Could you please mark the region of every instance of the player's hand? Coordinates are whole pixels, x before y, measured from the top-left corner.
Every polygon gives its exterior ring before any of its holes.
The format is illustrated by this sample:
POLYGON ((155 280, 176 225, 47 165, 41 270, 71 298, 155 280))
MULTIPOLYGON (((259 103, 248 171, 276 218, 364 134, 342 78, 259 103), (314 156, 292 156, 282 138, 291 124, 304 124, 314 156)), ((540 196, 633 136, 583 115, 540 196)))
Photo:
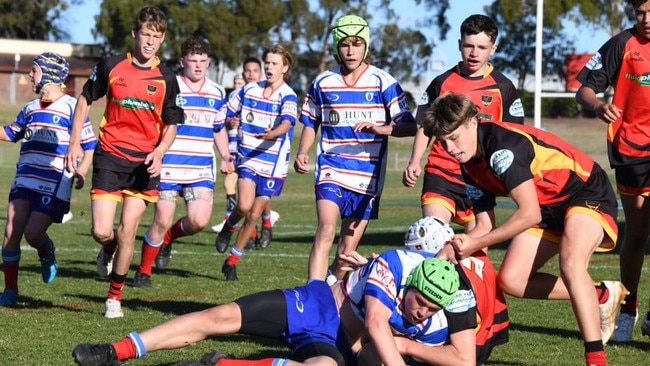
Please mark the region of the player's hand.
POLYGON ((67 171, 71 173, 75 173, 79 164, 83 158, 84 154, 80 144, 70 144, 64 156, 64 165, 67 171))
MULTIPOLYGON (((475 240, 468 235, 463 233, 464 234, 457 234, 452 238, 451 243, 456 254, 456 259, 460 260, 465 258, 469 256, 477 250, 482 248, 474 248, 475 240)), ((446 248, 448 245, 445 245, 446 248)))
POLYGON ((354 127, 354 131, 356 132, 360 132, 377 134, 381 134, 379 129, 383 126, 378 126, 371 122, 359 122, 361 123, 357 123, 354 127))
POLYGON ((241 119, 239 118, 241 117, 234 116, 236 117, 232 117, 226 120, 226 127, 231 129, 235 129, 239 128, 241 119))
POLYGON ((454 264, 457 264, 457 255, 454 248, 451 244, 451 242, 443 246, 436 256, 436 258, 443 259, 441 260, 446 260, 454 264))
POLYGON ((409 163, 405 169, 403 173, 403 177, 402 182, 404 186, 410 188, 414 187, 421 173, 421 168, 419 163, 417 164, 413 163, 409 163))
POLYGON ((224 158, 222 156, 220 167, 220 172, 223 174, 229 174, 235 171, 234 164, 234 160, 232 156, 228 155, 228 156, 224 158))
POLYGON ((157 148, 152 151, 152 152, 148 154, 143 163, 148 166, 147 171, 152 179, 160 175, 161 172, 163 153, 157 148))
POLYGON ((309 172, 309 169, 307 164, 309 163, 309 156, 306 154, 299 153, 296 157, 294 163, 294 169, 297 173, 304 174, 309 172))
POLYGON ((621 116, 622 110, 613 104, 605 103, 598 107, 595 111, 598 117, 607 123, 612 123, 621 116))
POLYGON ((363 266, 368 262, 368 258, 365 257, 355 251, 352 251, 348 253, 343 253, 339 254, 338 259, 340 264, 340 268, 345 271, 353 271, 358 268, 363 266))

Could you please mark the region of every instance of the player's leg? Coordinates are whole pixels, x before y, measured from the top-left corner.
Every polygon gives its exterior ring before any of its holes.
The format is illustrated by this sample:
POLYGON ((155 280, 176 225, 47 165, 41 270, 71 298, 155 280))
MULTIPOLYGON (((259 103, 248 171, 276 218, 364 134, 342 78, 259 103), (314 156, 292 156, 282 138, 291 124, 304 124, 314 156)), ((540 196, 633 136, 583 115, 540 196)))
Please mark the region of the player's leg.
POLYGON ((101 245, 97 255, 97 272, 99 276, 104 277, 108 276, 112 271, 112 266, 115 252, 117 249, 117 242, 114 229, 114 220, 118 204, 121 200, 121 192, 114 194, 103 194, 99 195, 91 194, 91 203, 92 223, 91 232, 94 240, 101 245))
POLYGON ((30 210, 29 200, 25 198, 10 198, 7 210, 7 218, 2 248, 2 257, 5 287, 3 292, 0 296, 0 306, 12 306, 16 304, 18 300, 18 280, 19 264, 21 257, 21 251, 20 244, 30 210))
POLYGON ((308 265, 308 279, 316 279, 325 280, 328 274, 329 258, 329 253, 335 238, 337 225, 340 214, 339 207, 336 203, 327 199, 319 199, 316 203, 317 216, 318 220, 316 232, 315 231, 313 245, 310 253, 308 265))
POLYGON ((179 192, 176 190, 163 190, 159 192, 158 200, 154 206, 154 217, 151 225, 145 234, 142 242, 141 259, 139 268, 134 276, 133 283, 133 287, 151 287, 151 280, 152 268, 164 243, 165 235, 171 226, 173 221, 176 207, 176 198, 179 192))
POLYGON ((650 211, 650 201, 646 196, 621 194, 620 197, 624 213, 625 223, 619 258, 621 281, 630 293, 625 299, 625 303, 621 307, 621 311, 616 325, 617 327, 612 340, 618 343, 623 343, 631 341, 634 327, 638 318, 638 288, 644 261, 644 254, 649 233, 650 211))
POLYGON ((118 245, 118 249, 115 254, 113 269, 110 278, 110 285, 105 306, 105 317, 111 318, 122 317, 123 313, 121 307, 122 294, 129 267, 133 258, 135 242, 135 238, 140 220, 147 207, 149 197, 144 197, 139 193, 135 195, 125 193, 120 221, 116 233, 116 237, 118 245))

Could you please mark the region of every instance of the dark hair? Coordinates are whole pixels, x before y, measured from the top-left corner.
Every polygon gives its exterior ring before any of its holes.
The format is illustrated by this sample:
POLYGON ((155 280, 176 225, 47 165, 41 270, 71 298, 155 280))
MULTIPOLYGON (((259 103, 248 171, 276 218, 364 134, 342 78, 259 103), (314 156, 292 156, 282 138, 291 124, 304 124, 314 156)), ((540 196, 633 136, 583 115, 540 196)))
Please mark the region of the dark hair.
POLYGON ((649 0, 628 0, 628 2, 635 10, 642 5, 648 1, 649 0))
POLYGON ((210 55, 210 45, 204 40, 200 38, 196 37, 191 37, 184 41, 181 47, 181 55, 182 57, 194 54, 205 54, 210 55))
POLYGON ((478 34, 482 32, 486 34, 494 45, 498 36, 498 28, 496 22, 491 18, 487 16, 479 14, 475 14, 466 18, 461 25, 460 31, 461 37, 468 35, 474 35, 478 34))
POLYGON ((262 63, 260 59, 256 57, 248 57, 243 61, 242 66, 243 67, 249 63, 255 63, 259 65, 260 69, 262 69, 262 63))
POLYGON ((138 31, 144 27, 152 29, 158 32, 165 33, 167 25, 166 15, 158 8, 154 6, 145 6, 139 10, 135 17, 134 30, 138 31))
POLYGON ((468 120, 478 114, 478 108, 469 97, 453 93, 447 93, 437 98, 428 108, 425 112, 422 127, 426 136, 438 138, 450 134, 468 120))

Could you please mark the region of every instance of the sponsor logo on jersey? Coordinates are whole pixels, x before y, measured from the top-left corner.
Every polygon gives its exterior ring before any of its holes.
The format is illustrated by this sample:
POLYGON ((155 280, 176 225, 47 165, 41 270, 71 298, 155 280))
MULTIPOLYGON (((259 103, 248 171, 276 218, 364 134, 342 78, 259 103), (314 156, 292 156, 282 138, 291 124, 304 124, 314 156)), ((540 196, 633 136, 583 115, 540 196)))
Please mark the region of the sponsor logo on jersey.
POLYGON ((334 93, 330 93, 327 98, 329 101, 334 102, 338 101, 340 98, 340 96, 339 95, 334 93))
POLYGON ((514 153, 510 150, 506 149, 502 149, 493 153, 490 157, 490 165, 498 176, 502 175, 512 164, 514 159, 514 153))
POLYGON ((476 306, 476 300, 472 291, 468 290, 458 290, 458 291, 450 303, 445 308, 446 311, 454 313, 460 313, 468 311, 471 308, 476 306))
POLYGON ((520 98, 517 98, 511 105, 509 109, 510 116, 511 115, 515 117, 524 117, 524 110, 522 102, 520 98))
POLYGON ((592 56, 585 66, 587 69, 592 70, 597 70, 602 69, 603 65, 602 62, 602 58, 601 54, 598 52, 592 56))
POLYGON ((248 114, 247 112, 246 118, 245 118, 248 123, 252 123, 254 119, 253 113, 249 112, 248 114))
POLYGON ((340 121, 340 116, 338 112, 333 110, 329 112, 329 121, 331 125, 337 125, 340 121))
POLYGON ((425 92, 421 97, 418 105, 425 105, 429 104, 429 98, 428 93, 425 92))
POLYGON ((295 304, 298 311, 298 312, 303 313, 304 311, 304 303, 301 301, 299 292, 295 290, 292 290, 293 293, 296 299, 295 304))
POLYGON ((155 104, 144 100, 137 99, 137 98, 128 97, 121 100, 114 100, 118 103, 125 109, 129 109, 134 110, 139 109, 153 111, 155 110, 155 104))
POLYGON ((629 73, 625 75, 625 78, 633 81, 637 81, 640 85, 641 86, 650 86, 650 73, 648 72, 647 72, 642 75, 630 74, 629 73))
POLYGON ((96 65, 92 68, 91 75, 89 76, 89 80, 94 81, 92 82, 96 81, 97 77, 97 65, 96 65))

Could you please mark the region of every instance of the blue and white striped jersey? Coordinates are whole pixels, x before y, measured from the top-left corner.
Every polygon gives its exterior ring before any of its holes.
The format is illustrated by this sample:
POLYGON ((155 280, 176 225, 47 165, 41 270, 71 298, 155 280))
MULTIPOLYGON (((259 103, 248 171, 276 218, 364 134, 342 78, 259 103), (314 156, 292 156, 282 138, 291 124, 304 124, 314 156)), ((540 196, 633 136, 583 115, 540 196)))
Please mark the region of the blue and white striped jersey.
POLYGON ((259 82, 246 84, 228 103, 228 117, 237 116, 241 118, 239 133, 237 167, 246 167, 263 177, 284 179, 287 175, 293 131, 297 117, 297 95, 285 82, 279 87, 266 99, 263 94, 267 80, 259 82), (289 121, 292 125, 286 133, 272 140, 257 139, 256 135, 263 133, 268 128, 277 128, 283 121, 289 121))
POLYGON ((224 128, 227 98, 225 91, 220 85, 206 78, 198 91, 193 91, 187 84, 182 76, 177 76, 178 83, 180 88, 179 100, 184 112, 184 123, 178 125, 176 138, 163 158, 161 174, 161 182, 183 184, 189 184, 207 180, 214 182, 216 175, 214 146, 214 134, 224 128))
POLYGON ((392 123, 415 122, 401 87, 393 77, 379 68, 370 65, 353 85, 347 85, 340 71, 340 67, 322 73, 315 78, 306 95, 300 120, 305 126, 321 130, 321 139, 317 147, 317 158, 315 174, 315 183, 333 183, 350 190, 367 195, 380 195, 384 186, 388 140, 388 136, 354 131, 355 125, 362 122, 370 122, 379 126, 388 125, 392 123))
MULTIPOLYGON (((52 195, 61 200, 69 202, 71 197, 73 175, 65 170, 64 157, 69 145, 72 118, 77 99, 68 95, 64 95, 45 107, 41 105, 41 100, 37 98, 30 101, 23 107, 12 124, 3 127, 10 141, 16 142, 22 139, 20 154, 17 164, 16 175, 12 185, 12 189, 18 187, 25 188, 46 195, 52 195)), ((92 150, 96 148, 97 142, 90 119, 86 118, 81 134, 81 147, 85 150, 92 150)))
POLYGON ((476 324, 476 302, 469 282, 460 269, 456 267, 461 279, 460 288, 453 300, 443 311, 439 311, 421 323, 411 324, 403 314, 403 302, 406 291, 406 281, 412 270, 422 261, 435 255, 429 252, 394 249, 385 252, 362 267, 351 273, 341 284, 343 291, 351 302, 353 311, 362 322, 365 317, 365 303, 364 296, 368 295, 378 299, 388 308, 393 310, 389 322, 394 333, 406 336, 421 343, 429 345, 441 345, 446 342, 449 334, 463 329, 474 328, 476 324))

